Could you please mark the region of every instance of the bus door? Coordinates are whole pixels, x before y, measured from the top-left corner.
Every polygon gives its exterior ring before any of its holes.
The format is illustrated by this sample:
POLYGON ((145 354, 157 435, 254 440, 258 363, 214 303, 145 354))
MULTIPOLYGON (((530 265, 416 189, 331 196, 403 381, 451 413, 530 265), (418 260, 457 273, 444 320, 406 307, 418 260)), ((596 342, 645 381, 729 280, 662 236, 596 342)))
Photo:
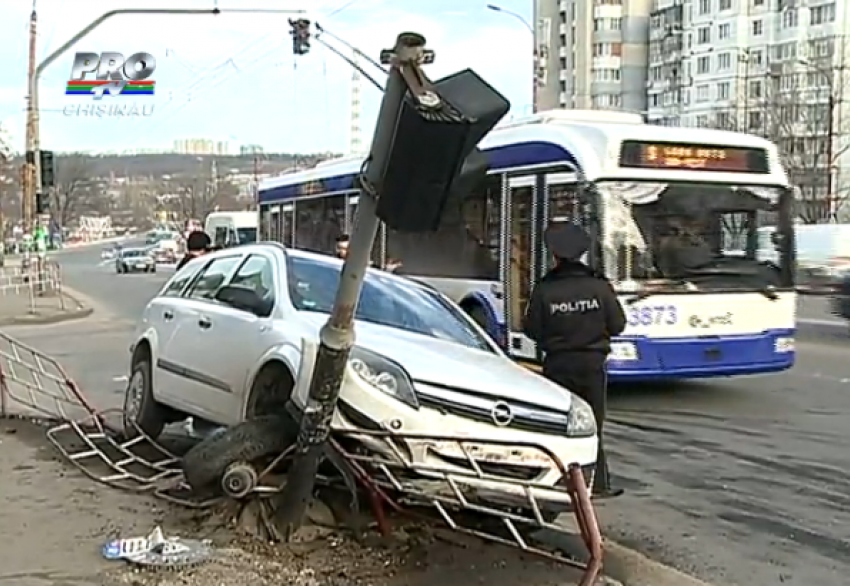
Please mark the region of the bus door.
MULTIPOLYGON (((540 215, 543 231, 552 222, 566 222, 578 225, 589 231, 591 230, 588 202, 580 195, 580 186, 577 175, 573 173, 550 173, 545 176, 542 186, 540 215)), ((538 272, 536 276, 539 279, 552 267, 554 260, 551 254, 546 248, 541 238, 539 243, 538 254, 538 272)))
POLYGON ((287 247, 295 247, 294 239, 295 231, 295 204, 286 204, 281 206, 278 220, 279 222, 278 227, 279 241, 287 247))
POLYGON ((534 345, 522 333, 522 323, 536 272, 534 251, 540 232, 538 212, 538 178, 534 175, 515 176, 503 175, 501 214, 503 226, 500 237, 500 278, 503 288, 505 320, 508 328, 508 341, 507 350, 511 356, 518 358, 533 359, 535 355, 534 345))
POLYGON ((277 242, 281 242, 282 235, 280 228, 282 218, 281 205, 276 205, 271 207, 268 214, 261 216, 263 236, 263 239, 277 242))

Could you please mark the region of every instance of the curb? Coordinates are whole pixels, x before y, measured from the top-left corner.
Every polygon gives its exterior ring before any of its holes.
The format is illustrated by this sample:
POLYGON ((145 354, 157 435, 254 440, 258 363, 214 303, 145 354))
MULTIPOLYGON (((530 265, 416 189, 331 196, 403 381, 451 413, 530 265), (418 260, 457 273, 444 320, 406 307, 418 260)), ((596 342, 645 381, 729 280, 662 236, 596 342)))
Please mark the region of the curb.
POLYGON ((605 560, 603 567, 603 572, 626 586, 714 586, 709 583, 682 572, 670 566, 654 560, 635 550, 606 539, 604 544, 605 560))
POLYGON ((93 308, 87 306, 73 295, 64 290, 60 294, 75 304, 77 309, 49 316, 27 315, 0 319, 0 327, 30 325, 50 325, 84 318, 88 317, 94 313, 93 308))

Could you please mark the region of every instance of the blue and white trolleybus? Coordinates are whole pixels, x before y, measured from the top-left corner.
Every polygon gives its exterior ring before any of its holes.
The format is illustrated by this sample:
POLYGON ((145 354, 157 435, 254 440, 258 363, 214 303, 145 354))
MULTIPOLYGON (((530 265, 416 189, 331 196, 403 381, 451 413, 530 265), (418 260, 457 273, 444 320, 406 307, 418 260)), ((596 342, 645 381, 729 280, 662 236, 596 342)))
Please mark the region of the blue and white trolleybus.
MULTIPOLYGON (((613 380, 641 380, 714 377, 781 371, 793 366, 795 326, 793 195, 774 144, 756 136, 708 129, 663 127, 646 124, 638 114, 594 111, 550 111, 508 123, 494 129, 479 145, 490 163, 487 179, 463 199, 450 201, 438 233, 403 234, 381 227, 373 253, 376 265, 401 262, 401 273, 429 283, 457 302, 517 359, 534 363, 542 359, 533 342, 522 334, 522 319, 530 290, 552 262, 540 235, 551 221, 571 221, 585 226, 595 241, 586 261, 610 279, 626 310, 629 326, 613 345, 608 367, 613 380), (776 226, 770 262, 759 254, 759 227, 776 226)), ((349 231, 358 197, 357 174, 363 162, 361 158, 331 160, 313 168, 267 180, 259 187, 260 235, 293 247, 332 253, 336 237, 349 231)))

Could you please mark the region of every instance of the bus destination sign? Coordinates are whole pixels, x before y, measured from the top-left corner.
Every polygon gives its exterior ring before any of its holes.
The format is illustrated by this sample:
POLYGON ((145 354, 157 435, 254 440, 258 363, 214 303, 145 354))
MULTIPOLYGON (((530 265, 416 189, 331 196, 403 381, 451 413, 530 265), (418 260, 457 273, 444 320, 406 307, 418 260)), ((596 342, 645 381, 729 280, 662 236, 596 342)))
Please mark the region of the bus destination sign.
POLYGON ((620 154, 620 166, 626 168, 682 170, 733 173, 768 174, 770 171, 767 150, 762 148, 663 142, 627 140, 622 143, 620 154))

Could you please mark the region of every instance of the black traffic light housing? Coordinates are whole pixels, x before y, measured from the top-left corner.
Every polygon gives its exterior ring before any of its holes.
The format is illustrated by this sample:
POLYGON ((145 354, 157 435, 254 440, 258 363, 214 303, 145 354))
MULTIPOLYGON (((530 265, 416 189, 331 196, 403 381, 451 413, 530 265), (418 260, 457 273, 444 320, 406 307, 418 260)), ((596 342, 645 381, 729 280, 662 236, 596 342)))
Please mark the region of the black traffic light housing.
POLYGON ((369 161, 370 175, 377 171, 378 180, 373 182, 378 195, 377 216, 392 229, 410 232, 434 231, 438 229, 443 210, 449 198, 463 197, 483 179, 487 171, 486 157, 475 146, 509 112, 510 102, 471 70, 467 69, 433 83, 430 89, 440 97, 442 104, 438 109, 424 107, 408 90, 403 101, 385 158, 369 161))
POLYGON ((41 214, 45 214, 49 212, 49 194, 40 192, 36 194, 36 206, 35 213, 40 215, 41 214))
POLYGON ((310 51, 311 24, 310 20, 301 18, 296 20, 288 19, 291 29, 290 33, 293 39, 293 51, 295 55, 305 55, 310 51))
POLYGON ((41 182, 42 188, 46 189, 54 186, 55 182, 54 157, 54 153, 51 151, 45 151, 43 150, 39 152, 40 156, 40 162, 41 182))

